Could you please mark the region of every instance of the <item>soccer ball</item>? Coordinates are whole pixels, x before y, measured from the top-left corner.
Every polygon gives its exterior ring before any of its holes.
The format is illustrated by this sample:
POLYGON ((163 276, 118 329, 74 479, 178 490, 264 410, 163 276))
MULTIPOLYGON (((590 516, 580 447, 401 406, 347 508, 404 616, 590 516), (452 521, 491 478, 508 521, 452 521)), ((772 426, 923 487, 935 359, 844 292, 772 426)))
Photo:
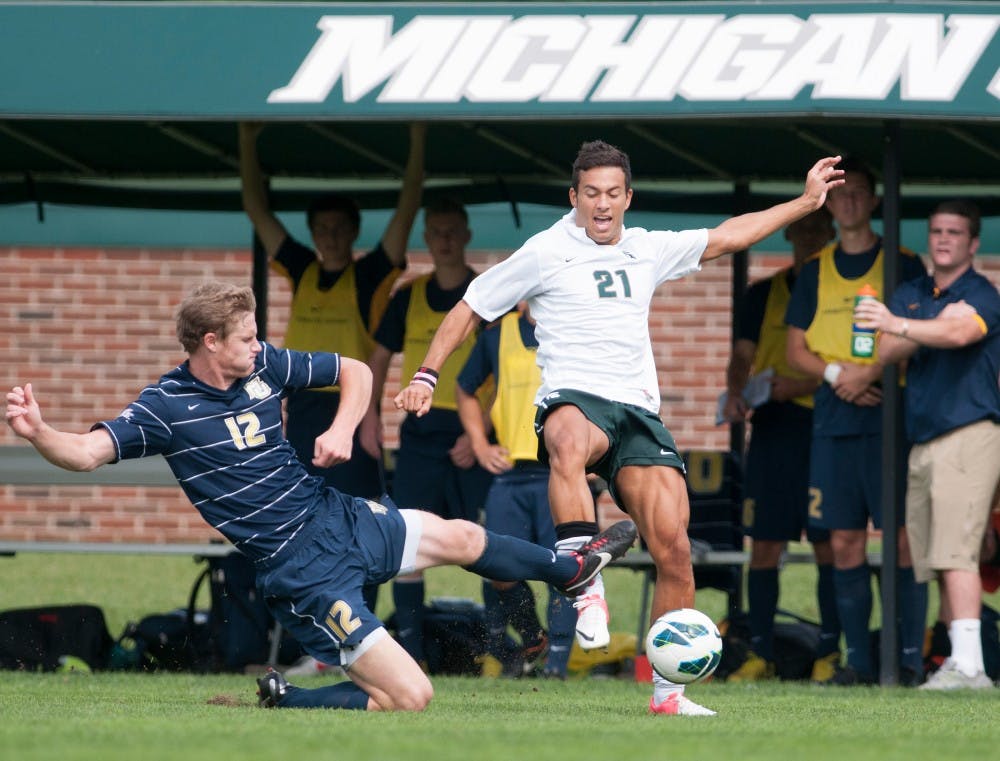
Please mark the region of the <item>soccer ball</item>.
POLYGON ((722 650, 722 640, 718 628, 709 617, 697 610, 689 608, 671 610, 662 615, 652 625, 646 637, 646 653, 652 667, 660 676, 674 683, 688 683, 709 677, 719 664, 722 650))

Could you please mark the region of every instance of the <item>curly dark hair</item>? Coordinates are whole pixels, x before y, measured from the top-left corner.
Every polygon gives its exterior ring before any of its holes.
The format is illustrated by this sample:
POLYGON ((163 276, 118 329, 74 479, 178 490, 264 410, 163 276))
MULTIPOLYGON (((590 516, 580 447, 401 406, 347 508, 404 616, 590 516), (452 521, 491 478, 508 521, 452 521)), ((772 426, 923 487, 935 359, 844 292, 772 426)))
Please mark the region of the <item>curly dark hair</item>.
POLYGON ((629 157, 625 152, 614 146, 600 140, 582 143, 573 165, 572 172, 572 187, 578 191, 580 173, 598 167, 618 167, 624 172, 626 190, 630 189, 632 176, 629 157))

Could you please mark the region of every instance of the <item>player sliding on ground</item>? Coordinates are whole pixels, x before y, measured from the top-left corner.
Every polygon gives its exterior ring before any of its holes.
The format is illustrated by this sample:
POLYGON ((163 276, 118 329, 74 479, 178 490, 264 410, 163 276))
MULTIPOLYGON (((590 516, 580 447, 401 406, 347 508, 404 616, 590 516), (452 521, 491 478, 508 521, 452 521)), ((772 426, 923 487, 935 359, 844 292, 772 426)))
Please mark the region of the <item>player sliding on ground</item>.
MULTIPOLYGON (((648 327, 649 306, 656 286, 699 269, 700 263, 750 246, 823 205, 829 189, 843 183, 835 156, 818 161, 809 172, 801 196, 768 209, 731 218, 715 228, 676 232, 624 227, 624 214, 632 198, 629 156, 613 146, 597 141, 583 144, 573 166, 569 199, 573 208, 553 226, 530 239, 511 257, 478 276, 438 329, 421 368, 395 399, 398 408, 421 415, 430 408, 437 369, 482 319, 492 321, 509 311, 519 300, 526 300, 535 319, 542 384, 536 396, 539 460, 551 466, 549 497, 561 553, 587 546, 598 527, 585 473, 594 472, 604 477, 616 502, 637 523, 657 568, 651 620, 672 609, 694 607, 694 581, 686 529, 689 515, 683 463, 672 437, 660 419, 660 394, 648 327)), ((602 579, 598 578, 577 596, 577 642, 586 649, 606 647, 610 639, 602 579)), ((714 714, 683 696, 683 687, 657 677, 650 708, 659 714, 710 715, 714 714)))
POLYGON ((196 289, 181 305, 176 320, 177 336, 189 359, 148 387, 116 419, 100 422, 84 435, 59 431, 44 423, 30 383, 7 393, 6 420, 17 435, 29 441, 50 462, 69 471, 87 471, 124 459, 162 454, 188 497, 207 522, 254 562, 258 585, 276 619, 319 662, 340 664, 353 681, 312 689, 294 688, 273 670, 257 682, 261 706, 318 707, 378 710, 423 710, 433 695, 432 685, 420 667, 389 634, 362 598, 362 586, 433 566, 458 565, 492 580, 541 580, 575 595, 611 560, 624 554, 637 537, 632 522, 620 522, 567 557, 524 541, 488 532, 478 525, 344 495, 308 474, 282 433, 281 400, 299 389, 340 385, 342 401, 329 429, 316 439, 313 464, 325 468, 350 458, 353 432, 367 409, 372 383, 367 365, 332 353, 283 351, 257 340, 254 297, 251 289, 213 282, 196 289))

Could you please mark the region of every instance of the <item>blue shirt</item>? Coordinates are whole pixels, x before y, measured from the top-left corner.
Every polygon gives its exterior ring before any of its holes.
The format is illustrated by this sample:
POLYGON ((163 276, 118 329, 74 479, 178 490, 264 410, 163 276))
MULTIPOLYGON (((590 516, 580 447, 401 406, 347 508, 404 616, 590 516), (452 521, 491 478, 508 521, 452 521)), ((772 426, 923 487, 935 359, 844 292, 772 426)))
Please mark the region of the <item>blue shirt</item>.
MULTIPOLYGON (((352 498, 326 488, 322 479, 309 475, 282 432, 281 400, 295 389, 335 385, 340 373, 340 355, 327 353, 305 353, 277 349, 264 342, 253 372, 224 391, 207 385, 192 376, 187 361, 148 386, 116 419, 95 424, 110 432, 118 460, 162 454, 186 495, 205 520, 254 561, 272 558, 302 530, 319 504, 348 503, 352 498)), ((341 515, 343 536, 351 533, 341 511, 341 515)))
POLYGON ((984 276, 970 268, 944 291, 937 291, 932 276, 925 276, 903 283, 892 296, 889 307, 894 315, 924 320, 935 318, 947 304, 963 300, 975 308, 987 326, 987 332, 981 341, 957 349, 938 349, 920 346, 908 361, 906 377, 907 381, 906 425, 909 438, 916 443, 926 442, 957 428, 983 420, 990 420, 1000 423, 1000 293, 984 276))

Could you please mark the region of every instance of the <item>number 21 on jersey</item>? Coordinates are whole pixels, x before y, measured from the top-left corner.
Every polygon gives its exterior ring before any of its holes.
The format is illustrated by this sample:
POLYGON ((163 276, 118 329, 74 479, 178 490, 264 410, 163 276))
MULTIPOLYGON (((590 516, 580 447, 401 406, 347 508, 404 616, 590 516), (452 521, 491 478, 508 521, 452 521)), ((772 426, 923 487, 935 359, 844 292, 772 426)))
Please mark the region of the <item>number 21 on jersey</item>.
POLYGON ((623 268, 613 273, 605 270, 598 270, 593 272, 593 276, 597 284, 598 293, 600 298, 617 298, 620 296, 624 298, 632 298, 631 289, 627 273, 623 268))

